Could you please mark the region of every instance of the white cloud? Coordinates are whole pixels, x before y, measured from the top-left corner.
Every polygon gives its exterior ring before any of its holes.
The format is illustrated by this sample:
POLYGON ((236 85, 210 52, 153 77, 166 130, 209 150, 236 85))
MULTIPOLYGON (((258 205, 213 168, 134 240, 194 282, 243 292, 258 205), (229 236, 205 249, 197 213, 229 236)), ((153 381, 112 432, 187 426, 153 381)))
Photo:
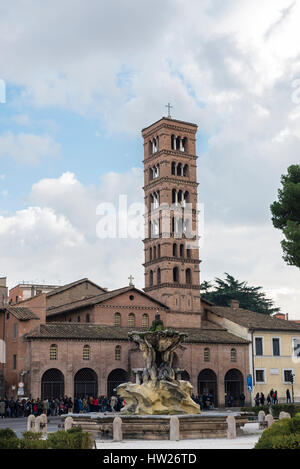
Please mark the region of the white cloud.
MULTIPOLYGON (((138 135, 140 130, 166 113, 165 104, 170 101, 174 106, 172 116, 199 124, 199 139, 209 138, 208 146, 198 160, 199 201, 204 202, 209 239, 203 250, 203 278, 212 278, 227 271, 255 285, 260 284, 273 293, 286 312, 299 315, 299 270, 283 264, 280 244, 281 234, 271 226, 269 205, 276 199, 281 177, 289 164, 300 162, 300 105, 293 101, 293 84, 300 75, 300 4, 291 0, 189 0, 155 1, 138 0, 109 2, 90 0, 89 6, 78 0, 55 0, 50 4, 17 0, 2 7, 0 21, 0 75, 9 84, 22 86, 22 102, 39 108, 56 107, 98 117, 100 124, 99 136, 107 129, 115 138, 120 131, 138 135), (294 293, 290 295, 281 292, 292 289, 294 293)), ((57 216, 67 220, 71 228, 85 237, 80 249, 65 252, 62 257, 39 253, 47 262, 41 266, 37 259, 31 268, 44 269, 47 263, 49 276, 59 271, 65 280, 83 276, 86 272, 107 286, 118 286, 132 272, 143 284, 142 259, 142 243, 138 251, 136 242, 122 244, 101 242, 95 238, 96 215, 95 208, 99 202, 115 200, 118 193, 128 193, 132 199, 142 200, 142 173, 132 170, 125 174, 108 174, 103 176, 97 185, 86 187, 70 172, 56 179, 42 179, 31 188, 30 203, 43 211, 49 209, 57 216)), ((44 155, 54 156, 60 153, 58 144, 46 136, 2 134, 0 138, 0 157, 5 152, 20 161, 37 162, 44 155)), ((16 269, 25 269, 20 265, 15 265, 16 269)))
POLYGON ((0 157, 11 157, 19 162, 26 164, 38 164, 43 157, 56 157, 60 155, 60 144, 56 142, 50 137, 46 135, 45 136, 21 133, 15 135, 11 131, 0 135, 0 157))

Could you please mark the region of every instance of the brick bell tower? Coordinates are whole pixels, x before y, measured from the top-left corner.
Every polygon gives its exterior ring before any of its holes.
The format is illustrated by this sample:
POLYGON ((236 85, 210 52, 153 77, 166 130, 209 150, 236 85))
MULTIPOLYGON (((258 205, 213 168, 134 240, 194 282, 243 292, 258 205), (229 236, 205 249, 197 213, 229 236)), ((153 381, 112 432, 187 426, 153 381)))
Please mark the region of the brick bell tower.
POLYGON ((180 324, 187 327, 191 326, 188 313, 194 317, 199 314, 197 321, 193 323, 201 326, 200 280, 200 266, 197 227, 197 192, 196 139, 197 125, 173 119, 169 116, 163 118, 141 131, 144 141, 144 184, 145 206, 145 237, 144 241, 145 261, 145 286, 144 290, 154 298, 166 304, 175 315, 170 314, 170 322, 176 321, 175 326, 180 324), (169 217, 165 217, 164 207, 170 207, 169 217), (182 313, 180 321, 178 313, 182 313))

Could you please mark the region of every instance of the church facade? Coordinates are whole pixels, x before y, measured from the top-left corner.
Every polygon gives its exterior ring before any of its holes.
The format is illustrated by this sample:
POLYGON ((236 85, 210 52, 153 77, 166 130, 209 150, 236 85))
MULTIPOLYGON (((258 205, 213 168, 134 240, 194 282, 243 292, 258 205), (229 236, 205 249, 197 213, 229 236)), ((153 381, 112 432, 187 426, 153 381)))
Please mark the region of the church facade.
POLYGON ((165 326, 187 333, 187 339, 176 354, 174 365, 178 379, 187 379, 193 384, 194 394, 212 393, 215 406, 224 406, 225 394, 229 392, 234 398, 234 405, 240 405, 240 394, 245 393, 247 403, 251 398, 247 390, 247 375, 251 372, 249 339, 228 330, 225 324, 213 320, 213 314, 208 314, 212 306, 200 298, 200 264, 197 229, 197 183, 196 125, 169 118, 161 119, 142 131, 144 142, 144 185, 146 224, 144 244, 145 260, 145 289, 140 291, 133 284, 110 292, 86 279, 36 295, 18 303, 0 308, 0 323, 1 339, 5 344, 5 352, 1 357, 0 370, 6 381, 6 395, 15 396, 47 397, 89 395, 111 395, 119 384, 128 381, 140 382, 142 378, 143 356, 136 346, 128 340, 128 331, 148 329, 158 311, 165 326), (17 387, 20 382, 24 383, 23 392, 17 387))

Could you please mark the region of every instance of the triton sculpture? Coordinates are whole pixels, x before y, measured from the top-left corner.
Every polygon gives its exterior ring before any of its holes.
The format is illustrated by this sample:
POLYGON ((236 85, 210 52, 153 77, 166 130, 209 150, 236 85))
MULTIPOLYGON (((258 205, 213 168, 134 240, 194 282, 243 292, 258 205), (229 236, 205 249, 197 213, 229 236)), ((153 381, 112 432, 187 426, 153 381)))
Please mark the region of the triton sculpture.
POLYGON ((159 314, 157 313, 149 331, 133 331, 128 333, 129 339, 138 345, 143 354, 146 365, 143 372, 143 384, 124 383, 117 387, 117 393, 125 399, 126 405, 120 413, 127 414, 200 414, 200 408, 191 398, 192 385, 188 381, 176 380, 173 367, 174 351, 186 338, 187 334, 165 329, 159 314))

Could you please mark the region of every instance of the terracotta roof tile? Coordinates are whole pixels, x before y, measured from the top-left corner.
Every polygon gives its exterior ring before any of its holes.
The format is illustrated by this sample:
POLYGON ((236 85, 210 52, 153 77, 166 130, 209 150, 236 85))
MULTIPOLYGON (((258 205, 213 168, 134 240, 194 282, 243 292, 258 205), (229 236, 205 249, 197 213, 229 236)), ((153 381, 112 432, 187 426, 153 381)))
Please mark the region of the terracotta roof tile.
POLYGON ((8 312, 18 319, 22 321, 22 320, 39 319, 39 317, 34 314, 30 309, 25 307, 11 306, 7 306, 7 307, 3 309, 8 312))
POLYGON ((207 308, 217 315, 223 317, 232 321, 242 326, 255 330, 271 330, 294 331, 300 331, 300 324, 298 324, 293 321, 291 321, 280 319, 267 315, 240 308, 235 308, 214 306, 207 308))
MULTIPOLYGON (((39 330, 26 335, 26 339, 58 339, 97 340, 128 340, 128 331, 137 330, 136 328, 128 328, 108 326, 101 326, 94 324, 81 324, 59 323, 50 323, 41 325, 39 330)), ((224 330, 208 330, 184 328, 175 328, 174 330, 181 332, 185 332, 189 335, 186 339, 186 343, 216 343, 239 344, 247 344, 249 341, 233 335, 224 330)))

